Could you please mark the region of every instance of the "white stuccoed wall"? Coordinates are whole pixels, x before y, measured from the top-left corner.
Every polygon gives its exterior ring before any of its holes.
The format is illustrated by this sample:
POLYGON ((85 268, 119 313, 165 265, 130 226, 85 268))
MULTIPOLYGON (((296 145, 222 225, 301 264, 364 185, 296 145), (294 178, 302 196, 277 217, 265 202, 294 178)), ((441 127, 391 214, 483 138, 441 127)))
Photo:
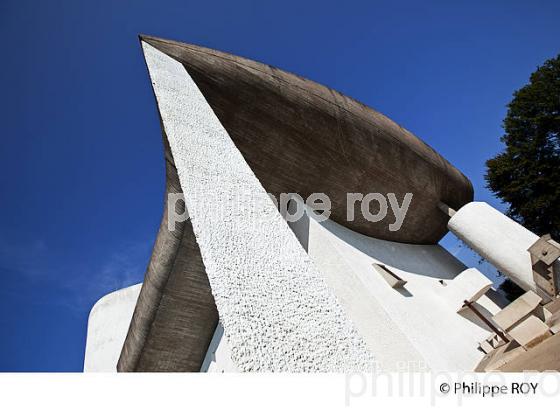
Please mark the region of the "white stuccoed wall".
MULTIPOLYGON (((485 294, 492 282, 476 269, 466 267, 439 245, 427 246, 401 244, 367 237, 347 229, 331 221, 319 222, 306 216, 290 226, 307 249, 311 258, 325 276, 347 314, 353 322, 375 356, 380 371, 472 371, 485 354, 478 349, 479 342, 492 334, 470 310, 461 308, 464 300, 476 299, 479 310, 489 316, 497 313, 501 308, 485 294), (383 263, 407 282, 404 290, 392 289, 371 265, 376 262, 383 263)), ((228 346, 218 327, 201 371, 218 372, 235 371, 228 356, 228 346)), ((291 202, 290 213, 296 212, 291 202)))
POLYGON ((449 229, 460 239, 500 271, 511 279, 526 291, 531 290, 535 291, 543 297, 547 297, 537 289, 533 280, 530 255, 527 249, 539 239, 539 237, 508 217, 484 202, 472 202, 462 207, 451 218, 448 224, 449 229))
POLYGON ((492 281, 475 268, 469 268, 462 272, 451 281, 446 282, 445 294, 450 306, 458 312, 462 310, 465 301, 472 302, 476 301, 490 289, 493 284, 492 281))
POLYGON ((197 239, 233 361, 240 371, 350 371, 372 369, 374 358, 346 315, 322 275, 315 267, 251 170, 184 67, 175 60, 144 42, 144 52, 165 131, 171 147, 195 235, 197 239))
POLYGON ((224 336, 224 329, 221 323, 218 323, 204 360, 200 370, 202 372, 214 372, 221 373, 238 372, 239 370, 231 358, 231 351, 227 342, 224 336))
MULTIPOLYGON (((473 369, 484 355, 477 347, 479 342, 491 334, 469 310, 457 310, 462 298, 468 299, 487 288, 489 283, 474 269, 468 269, 440 246, 407 245, 366 237, 330 221, 320 223, 312 218, 304 218, 288 227, 182 65, 147 44, 142 43, 163 122, 179 173, 194 231, 200 248, 221 319, 201 371, 345 371, 370 369, 375 361, 380 370, 399 371, 423 370, 442 371, 468 371, 473 369), (392 289, 371 265, 376 262, 383 263, 407 282, 404 289, 392 289), (296 235, 309 253, 297 242, 296 235)), ((520 282, 533 286, 526 273, 530 261, 524 252, 538 237, 484 203, 471 203, 460 209, 450 221, 449 228, 476 251, 520 282)), ((90 315, 84 371, 114 371, 141 286, 136 285, 105 296, 95 305, 90 315)), ((478 298, 479 309, 490 316, 501 310, 487 295, 478 298)))
POLYGON ((108 294, 95 303, 89 314, 84 364, 84 372, 116 372, 116 367, 133 314, 142 284, 138 284, 108 294))
MULTIPOLYGON (((465 310, 458 314, 458 298, 468 299, 480 290, 487 290, 490 282, 476 269, 468 269, 460 262, 439 245, 411 245, 386 241, 368 237, 352 231, 329 220, 321 223, 306 217, 290 225, 307 246, 310 257, 324 275, 347 313, 375 356, 381 370, 400 371, 430 370, 435 371, 472 371, 485 354, 477 348, 479 343, 491 333, 472 312, 465 310), (406 281, 405 290, 392 289, 372 265, 377 262, 383 263, 406 281), (453 281, 463 272, 461 280, 453 281)), ((485 294, 478 301, 481 310, 492 315, 501 309, 485 294)))
MULTIPOLYGON (((479 342, 491 333, 480 325, 480 321, 468 309, 456 314, 462 300, 469 299, 488 287, 490 283, 475 269, 468 269, 440 246, 407 245, 370 238, 349 230, 331 221, 319 223, 313 219, 305 217, 289 225, 309 250, 309 255, 321 272, 370 350, 374 354, 380 370, 393 371, 427 370, 438 371, 468 371, 474 369, 483 355, 477 348, 479 342), (402 291, 391 289, 385 281, 371 266, 376 262, 384 263, 408 283, 402 291)), ((98 301, 92 309, 89 319, 84 371, 115 371, 117 362, 139 293, 141 284, 110 293, 98 301)), ((229 372, 240 371, 232 359, 232 354, 220 322, 217 328, 201 370, 209 372, 229 372)), ((494 315, 500 308, 485 295, 478 300, 480 309, 494 315)))

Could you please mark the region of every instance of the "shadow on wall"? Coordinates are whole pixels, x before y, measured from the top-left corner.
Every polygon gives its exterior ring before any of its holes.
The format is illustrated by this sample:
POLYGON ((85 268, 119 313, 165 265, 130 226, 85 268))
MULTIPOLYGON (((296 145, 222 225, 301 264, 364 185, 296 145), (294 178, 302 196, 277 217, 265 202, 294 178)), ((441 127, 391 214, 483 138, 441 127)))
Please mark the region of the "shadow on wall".
MULTIPOLYGON (((325 221, 317 221, 323 229, 327 230, 347 246, 355 249, 379 262, 400 270, 438 279, 452 279, 460 272, 468 268, 439 245, 417 245, 386 241, 366 236, 353 231, 330 220, 325 221)), ((308 251, 310 222, 309 221, 309 214, 314 212, 307 207, 304 216, 295 222, 288 222, 288 224, 306 251, 308 251)), ((288 209, 290 214, 293 214, 295 207, 295 200, 291 200, 288 209)))
MULTIPOLYGON (((470 309, 465 308, 458 312, 459 315, 468 320, 478 326, 490 332, 494 331, 480 318, 470 309)), ((487 320, 491 321, 493 314, 489 311, 483 306, 476 302, 472 303, 477 310, 477 311, 481 313, 487 320)))

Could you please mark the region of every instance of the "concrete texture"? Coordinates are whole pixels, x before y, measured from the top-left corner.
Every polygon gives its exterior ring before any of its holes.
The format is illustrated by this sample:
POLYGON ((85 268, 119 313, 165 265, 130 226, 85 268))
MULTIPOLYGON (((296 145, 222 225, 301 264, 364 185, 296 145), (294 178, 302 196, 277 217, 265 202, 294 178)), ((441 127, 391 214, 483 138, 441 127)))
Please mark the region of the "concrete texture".
POLYGON ((535 312, 542 300, 538 295, 531 291, 529 291, 519 297, 495 315, 492 319, 501 329, 507 331, 516 324, 529 315, 535 312))
POLYGON ((560 292, 560 244, 553 240, 550 235, 544 235, 528 249, 530 254, 533 267, 533 279, 537 287, 554 299, 560 292))
POLYGON ((544 306, 543 307, 543 316, 546 322, 548 323, 553 321, 558 318, 560 318, 560 298, 551 302, 544 306))
MULTIPOLYGON (((118 371, 173 371, 192 372, 199 371, 214 333, 218 319, 218 315, 204 266, 190 220, 175 224, 175 229, 169 230, 168 223, 168 194, 182 193, 174 161, 164 133, 164 142, 166 165, 166 197, 163 217, 147 270, 144 282, 118 364, 118 371)), ((179 200, 176 211, 181 214, 184 210, 184 203, 179 200)))
POLYGON ((347 371, 372 369, 374 358, 344 312, 319 271, 315 268, 236 146, 183 66, 175 60, 147 43, 142 43, 165 132, 169 142, 195 235, 234 363, 242 371, 347 371))
POLYGON ((512 372, 535 371, 541 372, 546 371, 560 371, 560 339, 560 334, 555 334, 533 347, 525 351, 523 347, 519 346, 515 343, 507 345, 495 350, 492 354, 487 356, 483 362, 479 365, 478 370, 505 372, 512 372))
POLYGON ((549 328, 545 323, 535 316, 531 315, 516 325, 508 331, 508 335, 520 345, 526 348, 537 345, 538 343, 551 336, 549 328))
POLYGON ((84 372, 116 372, 118 359, 126 336, 142 284, 138 284, 133 286, 121 289, 106 295, 96 302, 89 314, 84 364, 84 372))
POLYGON ((483 292, 489 288, 490 282, 477 271, 466 267, 439 245, 415 245, 396 243, 368 237, 352 231, 332 221, 319 222, 308 217, 289 224, 307 246, 310 257, 326 278, 341 304, 375 356, 380 369, 390 371, 411 371, 420 370, 443 371, 472 371, 485 354, 478 349, 479 342, 492 334, 483 322, 469 311, 458 312, 459 299, 476 299, 476 306, 488 319, 501 309, 483 292), (373 267, 377 263, 385 265, 407 283, 401 288, 392 288, 373 267))
POLYGON ((313 192, 327 193, 332 202, 331 219, 353 230, 369 236, 399 242, 424 244, 437 243, 446 232, 447 217, 437 207, 440 200, 456 209, 473 199, 472 187, 467 178, 421 140, 383 115, 356 101, 326 87, 267 65, 206 48, 151 37, 143 36, 143 40, 183 64, 218 118, 267 192, 275 194, 295 192, 306 198, 313 192), (391 232, 388 225, 394 222, 390 217, 376 223, 369 222, 357 211, 355 221, 347 221, 346 196, 347 192, 358 193, 394 193, 400 202, 406 193, 413 193, 413 198, 403 225, 398 231, 391 232))
POLYGON ((534 282, 533 277, 531 260, 528 248, 540 238, 536 235, 489 205, 482 202, 472 202, 462 207, 449 220, 448 227, 454 234, 476 252, 526 291, 533 290, 546 300, 548 297, 538 290, 534 282))

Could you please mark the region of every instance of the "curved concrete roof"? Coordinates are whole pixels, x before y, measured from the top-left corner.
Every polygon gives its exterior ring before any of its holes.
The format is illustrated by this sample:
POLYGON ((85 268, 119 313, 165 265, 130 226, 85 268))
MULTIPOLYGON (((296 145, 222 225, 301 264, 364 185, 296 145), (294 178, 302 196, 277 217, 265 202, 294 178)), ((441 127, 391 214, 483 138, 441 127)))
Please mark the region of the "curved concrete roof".
MULTIPOLYGON (((218 314, 198 245, 195 239, 190 220, 176 223, 173 231, 168 230, 167 207, 168 193, 182 193, 174 161, 166 137, 163 133, 166 170, 166 189, 164 211, 159 230, 131 322, 117 366, 117 371, 157 371, 192 372, 199 371, 218 322, 218 314)), ((184 212, 184 204, 181 200, 177 205, 176 211, 180 213, 184 212)))
POLYGON ((281 193, 298 193, 305 199, 312 193, 326 193, 332 201, 332 220, 364 235, 392 241, 417 244, 437 243, 446 233, 448 217, 437 208, 438 201, 457 209, 473 199, 472 185, 465 176, 424 142, 385 116, 366 106, 327 87, 267 65, 229 54, 197 46, 145 36, 143 40, 182 63, 198 86, 221 122, 266 190, 277 197, 281 193), (355 221, 346 221, 346 193, 394 193, 400 202, 409 191, 414 195, 402 227, 397 231, 391 232, 388 225, 394 222, 391 217, 375 223, 368 221, 357 211, 355 221))
MULTIPOLYGON (((177 60, 183 64, 265 189, 275 195, 294 192, 306 197, 315 192, 327 193, 332 202, 331 219, 359 233, 385 240, 417 244, 435 244, 446 232, 447 217, 436 206, 441 201, 456 209, 473 199, 472 187, 469 180, 425 143, 383 115, 335 91, 313 82, 266 65, 214 50, 152 37, 142 36, 142 40, 177 60), (395 193, 400 202, 408 191, 415 195, 400 231, 392 232, 387 228, 390 221, 370 223, 357 212, 355 221, 346 222, 346 193, 395 193)), ((118 364, 118 371, 199 371, 218 320, 218 315, 200 252, 189 221, 177 224, 174 232, 167 230, 166 208, 144 282, 118 364)), ((171 152, 164 133, 167 185, 167 192, 182 192, 171 152)))

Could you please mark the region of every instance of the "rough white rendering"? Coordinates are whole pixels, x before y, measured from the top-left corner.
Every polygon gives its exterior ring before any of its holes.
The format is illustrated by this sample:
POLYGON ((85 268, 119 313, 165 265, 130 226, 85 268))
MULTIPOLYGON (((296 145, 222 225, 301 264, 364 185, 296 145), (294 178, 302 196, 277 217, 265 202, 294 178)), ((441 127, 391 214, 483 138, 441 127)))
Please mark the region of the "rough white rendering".
POLYGON ((89 320, 84 371, 165 372, 244 372, 457 371, 508 371, 560 369, 560 346, 560 245, 547 234, 540 238, 485 203, 474 202, 470 180, 423 141, 378 112, 327 87, 267 65, 211 49, 142 35, 141 43, 161 121, 166 174, 164 212, 143 284, 106 295, 93 307, 89 320), (527 292, 515 299, 475 268, 464 265, 438 243, 449 230, 527 292))
POLYGON ((234 363, 243 371, 352 371, 373 369, 374 358, 338 303, 336 298, 287 225, 183 66, 175 60, 148 44, 142 43, 165 131, 169 141, 185 197, 186 204, 201 252, 234 363), (289 320, 277 321, 280 316, 289 320))
POLYGON ((310 257, 327 279, 348 315, 364 338, 376 358, 380 369, 388 371, 462 371, 474 368, 484 355, 478 348, 478 342, 490 335, 491 331, 468 311, 459 312, 458 298, 474 298, 481 307, 494 315, 501 309, 483 293, 490 288, 491 282, 475 269, 468 269, 460 262, 439 245, 408 245, 371 238, 354 232, 329 220, 321 223, 308 216, 314 213, 308 209, 306 216, 292 226, 300 236, 304 232, 310 257), (373 267, 374 263, 382 263, 407 282, 402 289, 391 288, 373 267))
POLYGON ((87 339, 84 363, 84 372, 117 372, 117 363, 130 323, 142 284, 137 284, 111 293, 98 300, 91 310, 88 320, 87 339))

